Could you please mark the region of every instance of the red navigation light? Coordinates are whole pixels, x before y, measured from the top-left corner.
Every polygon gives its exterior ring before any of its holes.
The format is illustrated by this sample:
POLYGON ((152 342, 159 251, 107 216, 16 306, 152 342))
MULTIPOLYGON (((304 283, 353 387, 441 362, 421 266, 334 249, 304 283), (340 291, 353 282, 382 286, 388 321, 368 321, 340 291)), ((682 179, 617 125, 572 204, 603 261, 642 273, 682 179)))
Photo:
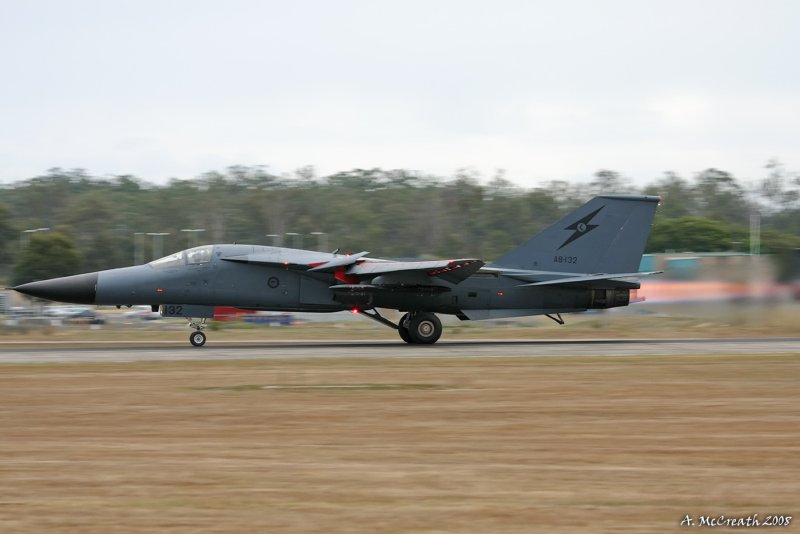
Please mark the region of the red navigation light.
POLYGON ((360 312, 359 308, 356 307, 351 310, 353 314, 359 314, 360 312))
POLYGON ((159 288, 156 289, 157 293, 163 293, 164 291, 164 289, 159 287, 159 288))

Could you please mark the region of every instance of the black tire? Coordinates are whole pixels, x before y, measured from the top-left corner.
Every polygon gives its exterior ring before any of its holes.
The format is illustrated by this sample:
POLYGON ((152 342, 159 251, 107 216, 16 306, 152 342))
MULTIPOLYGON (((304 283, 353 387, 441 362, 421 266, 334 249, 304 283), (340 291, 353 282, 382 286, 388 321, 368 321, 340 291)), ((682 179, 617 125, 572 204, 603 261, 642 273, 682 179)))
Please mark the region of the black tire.
POLYGON ((403 341, 410 344, 414 342, 411 337, 408 328, 404 324, 408 318, 408 314, 404 314, 398 323, 398 331, 399 335, 403 341))
POLYGON ((199 331, 191 332, 189 339, 191 344, 196 347, 202 347, 206 342, 206 336, 203 332, 199 331))
POLYGON ((442 326, 440 321, 436 315, 431 313, 416 313, 410 319, 408 328, 410 338, 414 343, 423 344, 433 344, 438 340, 442 332, 442 326))

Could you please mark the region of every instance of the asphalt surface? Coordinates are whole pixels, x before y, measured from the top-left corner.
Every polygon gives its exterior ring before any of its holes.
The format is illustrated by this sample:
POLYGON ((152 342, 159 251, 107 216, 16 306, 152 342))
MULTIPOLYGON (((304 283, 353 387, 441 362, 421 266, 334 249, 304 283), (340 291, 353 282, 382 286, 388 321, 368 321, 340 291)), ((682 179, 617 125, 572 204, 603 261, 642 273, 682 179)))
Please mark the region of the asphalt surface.
POLYGON ((610 340, 501 340, 441 341, 431 346, 406 345, 400 341, 282 341, 227 342, 210 340, 202 349, 173 342, 150 342, 145 348, 138 342, 67 343, 29 342, 16 344, 12 342, 0 342, 0 364, 23 363, 131 362, 138 361, 215 360, 333 358, 435 358, 502 357, 589 356, 627 356, 658 355, 679 357, 683 355, 800 353, 800 338, 753 339, 734 339, 610 340))

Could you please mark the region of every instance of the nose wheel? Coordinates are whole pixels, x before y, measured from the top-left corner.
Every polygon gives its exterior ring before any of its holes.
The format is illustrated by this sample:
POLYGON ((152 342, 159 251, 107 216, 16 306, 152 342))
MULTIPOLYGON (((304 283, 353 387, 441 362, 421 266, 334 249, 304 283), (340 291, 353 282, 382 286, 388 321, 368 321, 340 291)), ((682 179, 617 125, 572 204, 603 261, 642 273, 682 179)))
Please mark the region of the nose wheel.
POLYGON ((189 339, 190 343, 195 347, 199 347, 203 346, 206 342, 206 335, 201 331, 207 326, 205 317, 199 321, 192 319, 189 320, 189 326, 195 330, 190 334, 189 339))
POLYGON ((206 342, 206 336, 203 332, 199 331, 191 332, 189 339, 191 344, 196 347, 202 347, 206 342))

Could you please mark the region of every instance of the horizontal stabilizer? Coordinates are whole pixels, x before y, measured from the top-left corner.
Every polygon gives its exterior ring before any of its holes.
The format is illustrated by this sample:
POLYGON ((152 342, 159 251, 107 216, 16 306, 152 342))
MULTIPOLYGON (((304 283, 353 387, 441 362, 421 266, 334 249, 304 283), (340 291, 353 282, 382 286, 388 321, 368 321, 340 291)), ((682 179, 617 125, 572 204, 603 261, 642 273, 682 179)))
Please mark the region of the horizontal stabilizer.
POLYGON ((653 275, 662 273, 664 271, 652 271, 648 272, 598 274, 578 276, 573 276, 543 281, 524 284, 518 287, 553 285, 582 285, 591 282, 610 280, 616 281, 619 279, 629 278, 653 275))

